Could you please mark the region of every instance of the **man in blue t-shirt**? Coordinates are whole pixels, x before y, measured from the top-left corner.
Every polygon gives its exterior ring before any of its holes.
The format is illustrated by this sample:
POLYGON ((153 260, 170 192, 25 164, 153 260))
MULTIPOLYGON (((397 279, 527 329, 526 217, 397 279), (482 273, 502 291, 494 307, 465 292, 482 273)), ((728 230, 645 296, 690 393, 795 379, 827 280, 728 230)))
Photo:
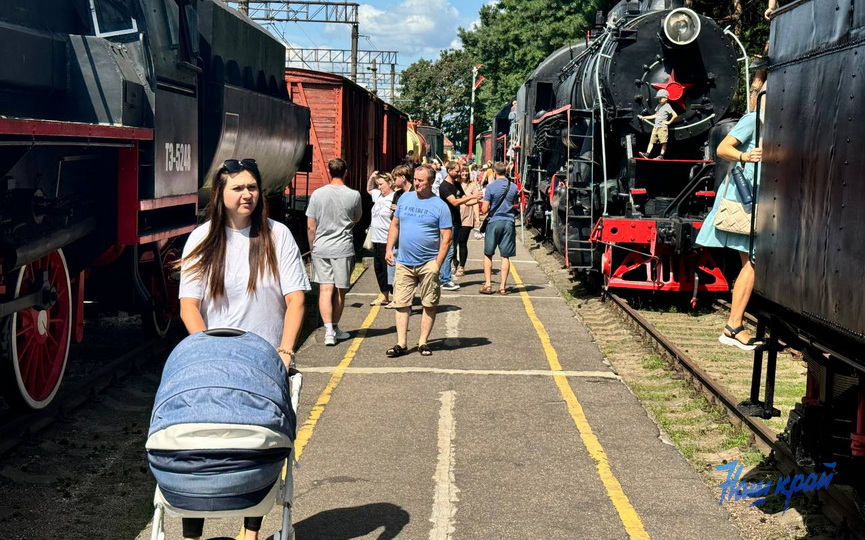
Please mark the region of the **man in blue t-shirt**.
POLYGON ((430 356, 432 352, 427 342, 435 320, 437 307, 440 297, 439 275, 452 241, 452 224, 451 213, 446 203, 432 193, 432 185, 435 178, 435 172, 432 167, 425 165, 415 169, 413 176, 415 191, 406 193, 400 197, 389 231, 386 252, 387 263, 396 266, 393 288, 397 334, 397 344, 386 352, 387 357, 399 357, 407 352, 407 334, 410 310, 416 288, 420 296, 423 310, 417 351, 423 356, 430 356), (399 246, 398 255, 394 258, 393 249, 398 240, 399 246))
POLYGON ((505 176, 506 164, 500 161, 493 164, 495 179, 484 189, 484 198, 481 202, 480 213, 490 212, 484 240, 484 269, 485 283, 478 292, 482 294, 493 294, 491 283, 492 268, 493 264, 492 258, 498 246, 502 263, 500 285, 498 293, 502 295, 509 294, 506 287, 510 265, 509 258, 514 256, 516 252, 515 239, 514 204, 518 191, 515 184, 505 176))

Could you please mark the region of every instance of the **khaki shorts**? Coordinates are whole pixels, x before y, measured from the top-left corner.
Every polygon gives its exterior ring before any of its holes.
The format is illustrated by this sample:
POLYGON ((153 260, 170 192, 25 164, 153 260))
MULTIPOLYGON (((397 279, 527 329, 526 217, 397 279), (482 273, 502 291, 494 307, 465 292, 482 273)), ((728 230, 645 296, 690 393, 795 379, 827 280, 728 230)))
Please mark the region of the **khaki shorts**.
POLYGON ((650 139, 650 143, 655 144, 664 144, 668 142, 668 127, 655 127, 652 131, 650 139))
POLYGON ((408 266, 397 263, 393 285, 393 300, 396 307, 411 307, 416 287, 423 307, 434 307, 438 305, 440 298, 440 286, 439 279, 440 269, 436 261, 432 260, 425 264, 417 266, 408 266))

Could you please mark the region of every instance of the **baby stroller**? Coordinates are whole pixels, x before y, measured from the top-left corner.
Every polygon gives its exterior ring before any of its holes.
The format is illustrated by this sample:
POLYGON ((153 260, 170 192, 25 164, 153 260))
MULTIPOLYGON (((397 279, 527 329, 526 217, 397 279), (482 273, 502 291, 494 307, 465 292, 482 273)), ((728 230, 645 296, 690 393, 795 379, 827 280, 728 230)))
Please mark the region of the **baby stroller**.
POLYGON ((191 335, 178 344, 167 361, 156 397, 146 445, 150 468, 157 482, 151 540, 165 540, 163 516, 188 518, 263 516, 269 513, 277 499, 283 508, 281 530, 274 535, 274 540, 292 540, 294 531, 292 525, 294 441, 296 433, 296 413, 303 375, 293 370, 288 381, 284 366, 277 353, 267 341, 257 335, 234 329, 215 329, 191 335))

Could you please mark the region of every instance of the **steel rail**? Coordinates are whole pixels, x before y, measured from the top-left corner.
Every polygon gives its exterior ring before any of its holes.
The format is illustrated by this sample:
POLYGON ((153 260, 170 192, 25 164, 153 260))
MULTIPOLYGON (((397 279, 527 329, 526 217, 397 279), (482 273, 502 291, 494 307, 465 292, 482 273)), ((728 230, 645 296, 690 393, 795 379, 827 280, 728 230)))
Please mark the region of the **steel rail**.
POLYGON ((758 438, 764 450, 771 450, 776 446, 777 435, 760 420, 746 415, 737 409, 738 400, 691 360, 689 356, 657 330, 654 326, 635 310, 623 299, 613 294, 607 295, 617 310, 624 314, 650 336, 652 340, 660 345, 673 361, 675 365, 687 371, 698 384, 712 395, 725 409, 733 419, 746 425, 751 432, 758 438))
POLYGON ((0 457, 36 433, 44 429, 56 421, 65 418, 74 410, 126 376, 145 365, 155 357, 168 351, 176 342, 171 337, 151 340, 107 363, 70 388, 63 388, 54 401, 44 409, 22 412, 14 410, 6 411, 0 418, 0 457))
MULTIPOLYGON (((726 414, 749 430, 755 437, 755 441, 762 450, 773 453, 779 470, 786 475, 800 474, 807 475, 815 471, 811 468, 804 468, 797 463, 792 451, 785 441, 781 439, 760 419, 748 416, 737 409, 738 400, 703 370, 683 351, 668 339, 623 299, 613 294, 607 294, 613 306, 624 318, 638 327, 646 336, 663 348, 672 361, 673 367, 686 371, 690 376, 690 383, 697 391, 710 394, 716 403, 722 406, 726 414)), ((852 539, 865 540, 865 518, 847 492, 835 485, 829 485, 825 490, 815 495, 822 502, 821 511, 830 521, 850 534, 852 539)))

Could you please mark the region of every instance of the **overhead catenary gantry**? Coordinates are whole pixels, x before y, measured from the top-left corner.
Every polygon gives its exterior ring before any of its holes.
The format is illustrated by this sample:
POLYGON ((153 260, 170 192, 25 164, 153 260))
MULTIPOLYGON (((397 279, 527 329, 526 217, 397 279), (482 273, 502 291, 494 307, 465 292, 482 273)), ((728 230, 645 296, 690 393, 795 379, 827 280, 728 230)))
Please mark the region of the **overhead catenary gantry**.
POLYGON ((351 2, 296 2, 281 0, 240 0, 237 4, 238 10, 246 14, 254 20, 265 22, 317 22, 347 24, 351 24, 351 56, 350 60, 351 70, 350 78, 355 82, 357 78, 357 63, 359 31, 358 14, 359 4, 351 2))
MULTIPOLYGON (((388 51, 358 50, 357 55, 357 65, 365 69, 358 70, 352 78, 356 83, 369 88, 384 100, 392 102, 395 97, 396 75, 396 65, 398 61, 398 51, 388 51), (389 93, 386 86, 379 89, 379 82, 389 83, 389 93)), ((289 67, 305 67, 315 66, 315 69, 345 76, 350 76, 345 71, 345 67, 349 62, 351 51, 334 49, 311 49, 289 48, 287 52, 287 63, 289 67)))

